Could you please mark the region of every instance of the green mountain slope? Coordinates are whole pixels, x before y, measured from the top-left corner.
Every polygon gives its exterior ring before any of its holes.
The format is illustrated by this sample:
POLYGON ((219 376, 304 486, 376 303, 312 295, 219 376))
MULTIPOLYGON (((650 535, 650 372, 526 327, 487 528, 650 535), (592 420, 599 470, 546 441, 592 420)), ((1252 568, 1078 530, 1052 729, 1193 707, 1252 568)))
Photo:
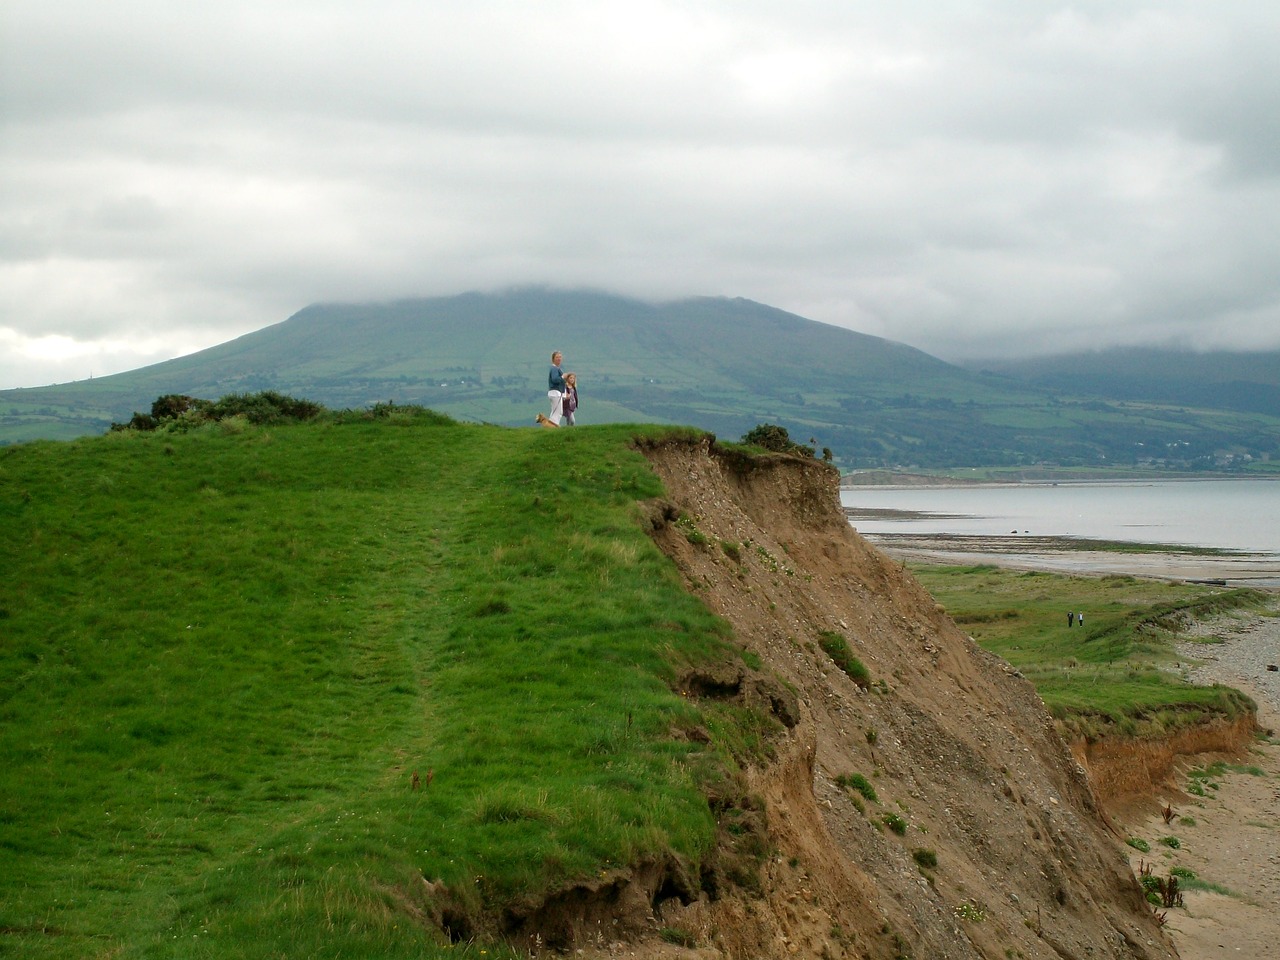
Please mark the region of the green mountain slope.
POLYGON ((656 422, 690 424, 734 439, 761 422, 781 423, 796 437, 830 449, 841 467, 947 467, 975 465, 1151 466, 1201 469, 1260 464, 1280 457, 1280 416, 1272 412, 1166 403, 1052 388, 950 365, 913 348, 820 323, 749 301, 706 298, 659 304, 594 293, 522 290, 393 303, 311 306, 279 324, 204 351, 133 372, 65 385, 0 393, 0 442, 101 432, 169 392, 214 399, 228 393, 276 390, 339 408, 386 402, 421 404, 464 420, 528 425, 545 404, 545 380, 550 352, 558 347, 581 379, 581 422, 656 422))
POLYGON ((1245 353, 1224 351, 1200 353, 1130 348, 1111 351, 1072 354, 1029 360, 990 360, 965 364, 971 369, 995 372, 1044 389, 1196 408, 1215 408, 1280 417, 1280 352, 1245 353))
POLYGON ((388 418, 261 429, 231 423, 182 434, 120 433, 63 444, 23 444, 0 451, 0 837, 0 949, 29 957, 482 956, 467 917, 518 915, 525 898, 644 859, 677 857, 696 878, 715 839, 706 785, 719 783, 720 818, 732 818, 734 761, 723 747, 685 735, 693 727, 759 738, 770 718, 697 708, 671 689, 681 665, 740 656, 726 641, 726 627, 688 594, 635 519, 635 503, 661 490, 624 427, 558 433, 448 424, 428 415, 401 413, 388 418))

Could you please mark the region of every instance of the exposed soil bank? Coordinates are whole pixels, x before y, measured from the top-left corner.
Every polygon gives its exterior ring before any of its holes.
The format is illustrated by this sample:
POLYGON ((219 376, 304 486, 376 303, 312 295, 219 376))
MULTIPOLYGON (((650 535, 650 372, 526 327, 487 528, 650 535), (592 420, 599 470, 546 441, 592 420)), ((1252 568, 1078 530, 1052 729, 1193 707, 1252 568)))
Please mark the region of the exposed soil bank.
POLYGON ((1253 742, 1258 729, 1256 718, 1250 714, 1231 722, 1223 721, 1187 728, 1160 739, 1103 739, 1092 742, 1078 741, 1071 744, 1072 753, 1087 772, 1102 805, 1108 811, 1120 810, 1135 802, 1148 801, 1171 783, 1179 764, 1204 754, 1241 755, 1253 742))
POLYGON ((776 735, 774 760, 747 772, 749 791, 760 800, 771 847, 754 890, 742 886, 686 902, 672 897, 654 912, 652 937, 596 950, 634 956, 944 958, 1172 958, 1176 952, 1143 899, 1116 837, 1104 821, 1084 772, 1054 730, 1050 717, 1029 683, 968 640, 909 574, 851 530, 838 503, 838 475, 820 462, 781 457, 746 460, 704 442, 663 445, 646 452, 666 485, 667 501, 648 510, 654 540, 674 560, 689 588, 732 624, 738 641, 796 696, 796 722, 776 735), (860 683, 841 671, 821 647, 832 636, 842 637, 870 675, 860 683))
MULTIPOLYGON (((1132 744, 1103 742, 1091 752, 1077 744, 1073 749, 1089 771, 1120 832, 1151 845, 1148 853, 1125 847, 1135 873, 1146 867, 1165 877, 1174 866, 1193 871, 1201 885, 1183 883, 1183 906, 1163 911, 1167 930, 1183 960, 1271 960, 1280 944, 1280 745, 1273 736, 1256 737, 1242 725, 1225 725, 1205 738, 1190 733, 1175 743, 1132 744), (1188 792, 1189 772, 1220 762, 1226 764, 1199 796, 1188 792), (1168 836, 1177 838, 1177 849, 1160 841, 1168 836)), ((1274 566, 1241 559, 1186 555, 1038 552, 1021 546, 1006 554, 1007 544, 995 538, 978 549, 970 538, 962 543, 917 543, 883 548, 901 559, 956 563, 992 563, 1002 566, 1067 573, 1125 573, 1171 579, 1227 579, 1231 584, 1274 588, 1274 566)), ((1257 721, 1264 732, 1280 733, 1280 672, 1267 669, 1280 663, 1280 618, 1245 614, 1194 626, 1194 633, 1219 642, 1209 645, 1192 640, 1177 647, 1181 665, 1193 682, 1229 684, 1251 696, 1259 706, 1257 721)))

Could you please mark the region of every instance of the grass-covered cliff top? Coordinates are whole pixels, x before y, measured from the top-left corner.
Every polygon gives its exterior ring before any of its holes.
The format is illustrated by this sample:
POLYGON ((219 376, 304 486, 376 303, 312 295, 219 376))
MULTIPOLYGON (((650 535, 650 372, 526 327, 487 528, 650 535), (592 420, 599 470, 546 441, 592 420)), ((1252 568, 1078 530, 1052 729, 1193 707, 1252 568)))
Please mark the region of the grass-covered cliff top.
POLYGON ((638 427, 539 431, 455 424, 424 411, 381 409, 371 415, 330 416, 290 426, 253 426, 238 418, 182 432, 124 432, 68 443, 34 443, 0 450, 0 950, 35 957, 480 956, 467 913, 479 906, 521 905, 550 889, 671 851, 695 871, 715 840, 706 786, 732 778, 733 759, 687 730, 733 726, 734 717, 710 717, 672 691, 681 665, 726 654, 726 628, 691 597, 636 521, 637 502, 660 494, 659 482, 630 442, 638 427), (453 947, 428 920, 450 901, 453 947))

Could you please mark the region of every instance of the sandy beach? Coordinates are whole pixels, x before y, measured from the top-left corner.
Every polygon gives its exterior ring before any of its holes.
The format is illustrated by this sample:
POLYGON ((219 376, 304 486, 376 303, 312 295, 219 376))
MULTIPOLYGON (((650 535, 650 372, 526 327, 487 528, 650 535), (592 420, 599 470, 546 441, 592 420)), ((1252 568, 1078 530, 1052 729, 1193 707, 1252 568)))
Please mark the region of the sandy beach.
POLYGON ((1220 642, 1207 646, 1197 641, 1178 646, 1195 682, 1228 684, 1247 693, 1258 703, 1260 724, 1271 735, 1258 738, 1245 756, 1229 759, 1226 770, 1206 781, 1204 798, 1179 789, 1166 791, 1158 800, 1176 811, 1169 826, 1157 810, 1127 825, 1134 835, 1148 838, 1153 845, 1149 855, 1130 850, 1135 872, 1142 861, 1156 866, 1156 872, 1165 876, 1173 865, 1194 870, 1197 879, 1218 889, 1188 889, 1183 894, 1185 906, 1167 911, 1167 925, 1184 960, 1217 960, 1228 957, 1262 960, 1280 955, 1280 738, 1280 672, 1266 670, 1267 665, 1280 665, 1280 617, 1225 618, 1200 625, 1195 632, 1220 642), (1177 851, 1158 844, 1159 838, 1173 835, 1181 842, 1177 851))
MULTIPOLYGON (((1280 672, 1267 667, 1280 665, 1280 616, 1247 615, 1198 624, 1187 641, 1177 647, 1182 666, 1192 683, 1223 683, 1248 693, 1258 705, 1260 725, 1270 734, 1258 738, 1246 753, 1237 757, 1201 757, 1185 763, 1174 783, 1143 808, 1122 813, 1116 820, 1128 836, 1147 841, 1149 853, 1123 846, 1136 875, 1146 866, 1157 876, 1168 877, 1173 867, 1193 871, 1196 880, 1183 882, 1183 905, 1160 911, 1183 960, 1269 960, 1280 955, 1280 672), (1202 782, 1205 797, 1188 792, 1192 770, 1207 770, 1217 760, 1226 764, 1202 782), (1167 824, 1162 812, 1166 804, 1173 813, 1167 824)), ((988 563, 1012 568, 1088 575, 1123 574, 1172 580, 1221 582, 1276 591, 1280 609, 1280 562, 1276 559, 1172 553, 1130 553, 1064 549, 1060 543, 1029 538, 923 537, 919 536, 867 537, 888 554, 909 561, 969 564, 988 563)))

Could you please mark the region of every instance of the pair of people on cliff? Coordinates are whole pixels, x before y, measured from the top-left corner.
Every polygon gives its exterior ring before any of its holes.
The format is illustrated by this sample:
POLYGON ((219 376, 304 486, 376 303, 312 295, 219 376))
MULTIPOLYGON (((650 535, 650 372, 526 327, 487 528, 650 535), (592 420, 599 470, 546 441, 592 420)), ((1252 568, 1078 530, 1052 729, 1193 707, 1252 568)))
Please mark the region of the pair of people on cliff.
POLYGON ((563 421, 570 426, 574 426, 576 422, 575 416, 578 403, 576 376, 573 372, 564 373, 562 369, 563 357, 560 351, 552 353, 548 384, 548 396, 551 407, 549 416, 538 415, 538 422, 544 426, 559 427, 563 421))

